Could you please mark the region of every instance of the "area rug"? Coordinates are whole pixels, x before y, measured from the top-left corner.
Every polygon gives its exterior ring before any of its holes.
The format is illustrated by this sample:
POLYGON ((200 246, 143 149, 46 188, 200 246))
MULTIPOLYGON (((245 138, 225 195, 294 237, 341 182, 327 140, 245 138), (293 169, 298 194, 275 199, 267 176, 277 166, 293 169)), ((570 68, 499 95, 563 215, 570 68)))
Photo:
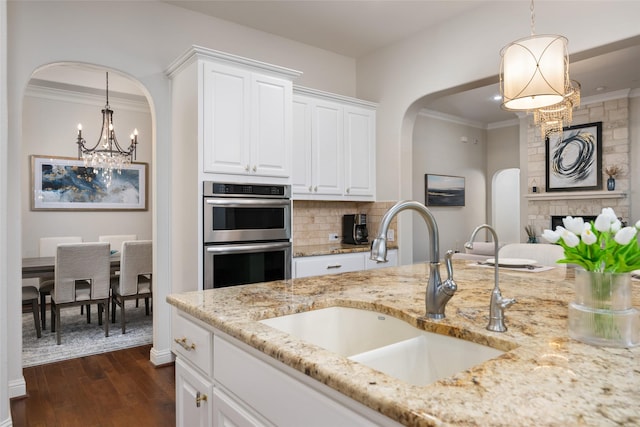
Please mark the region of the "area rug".
POLYGON ((61 310, 61 345, 56 345, 56 333, 51 333, 50 310, 47 310, 47 330, 43 330, 41 338, 37 339, 32 312, 23 313, 22 318, 23 344, 22 358, 24 367, 35 366, 95 354, 108 352, 152 343, 152 315, 145 316, 144 300, 140 300, 140 306, 135 308, 135 300, 126 301, 126 332, 123 336, 120 324, 120 308, 116 307, 117 312, 116 323, 109 323, 109 337, 105 337, 103 326, 98 325, 97 309, 95 305, 91 307, 92 322, 87 324, 85 315, 80 315, 80 307, 71 307, 61 310))

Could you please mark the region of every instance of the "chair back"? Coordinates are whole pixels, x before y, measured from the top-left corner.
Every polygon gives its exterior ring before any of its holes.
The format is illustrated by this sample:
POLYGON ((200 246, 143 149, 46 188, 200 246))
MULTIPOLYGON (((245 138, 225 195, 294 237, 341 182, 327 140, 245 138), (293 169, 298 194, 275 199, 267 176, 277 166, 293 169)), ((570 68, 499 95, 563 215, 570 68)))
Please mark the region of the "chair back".
POLYGON ((138 241, 127 241, 123 243, 121 257, 119 281, 119 294, 124 296, 138 294, 139 275, 152 275, 152 240, 140 240, 138 241))
POLYGON ((536 260, 538 264, 546 266, 555 266, 566 267, 566 264, 557 264, 557 260, 564 258, 564 249, 560 246, 555 244, 535 243, 537 244, 521 243, 514 243, 510 244, 507 244, 499 250, 499 259, 510 258, 518 258, 531 259, 536 260))
POLYGON ((132 241, 137 240, 137 235, 133 234, 124 234, 122 235, 100 235, 98 238, 99 242, 106 242, 110 243, 110 250, 114 250, 121 251, 123 242, 128 241, 132 241))
POLYGON ((78 236, 64 236, 60 237, 45 237, 39 239, 39 257, 52 257, 56 256, 56 250, 58 244, 71 243, 82 243, 82 237, 78 236))
POLYGON ((53 294, 56 303, 62 303, 73 302, 77 300, 98 299, 108 298, 110 289, 110 252, 108 243, 91 242, 92 243, 59 244, 57 248, 55 263, 55 283, 53 294), (89 294, 79 298, 76 288, 76 281, 89 281, 89 294))

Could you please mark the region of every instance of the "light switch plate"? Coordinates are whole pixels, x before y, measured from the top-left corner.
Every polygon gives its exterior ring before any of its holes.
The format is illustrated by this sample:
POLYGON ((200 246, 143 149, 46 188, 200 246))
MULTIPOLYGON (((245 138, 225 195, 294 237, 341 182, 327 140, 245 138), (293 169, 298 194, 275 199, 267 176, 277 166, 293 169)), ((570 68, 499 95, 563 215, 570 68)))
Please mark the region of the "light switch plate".
POLYGON ((387 234, 387 241, 391 241, 389 242, 395 241, 395 233, 394 229, 388 229, 387 234))

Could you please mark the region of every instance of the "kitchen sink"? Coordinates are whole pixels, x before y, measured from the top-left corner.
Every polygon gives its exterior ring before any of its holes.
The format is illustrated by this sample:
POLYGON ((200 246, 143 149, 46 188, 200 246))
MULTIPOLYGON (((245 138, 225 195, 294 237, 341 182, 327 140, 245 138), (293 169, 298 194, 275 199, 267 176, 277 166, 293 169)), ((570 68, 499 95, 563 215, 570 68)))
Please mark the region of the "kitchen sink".
POLYGON ((452 337, 424 331, 394 317, 369 310, 341 307, 327 308, 261 320, 261 323, 290 334, 295 337, 341 355, 410 384, 425 385, 467 369, 503 354, 504 352, 487 346, 452 337))

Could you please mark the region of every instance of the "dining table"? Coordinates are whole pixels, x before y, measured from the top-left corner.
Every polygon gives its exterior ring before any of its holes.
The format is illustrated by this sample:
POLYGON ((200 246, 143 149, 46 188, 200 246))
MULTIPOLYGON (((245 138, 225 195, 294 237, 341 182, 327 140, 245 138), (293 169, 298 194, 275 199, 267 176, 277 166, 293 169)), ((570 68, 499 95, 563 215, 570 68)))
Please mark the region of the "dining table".
MULTIPOLYGON (((22 278, 29 278, 52 277, 55 270, 55 257, 52 256, 48 257, 30 257, 22 258, 22 278)), ((111 270, 115 271, 119 270, 120 264, 120 252, 115 253, 110 255, 110 262, 111 270)))

